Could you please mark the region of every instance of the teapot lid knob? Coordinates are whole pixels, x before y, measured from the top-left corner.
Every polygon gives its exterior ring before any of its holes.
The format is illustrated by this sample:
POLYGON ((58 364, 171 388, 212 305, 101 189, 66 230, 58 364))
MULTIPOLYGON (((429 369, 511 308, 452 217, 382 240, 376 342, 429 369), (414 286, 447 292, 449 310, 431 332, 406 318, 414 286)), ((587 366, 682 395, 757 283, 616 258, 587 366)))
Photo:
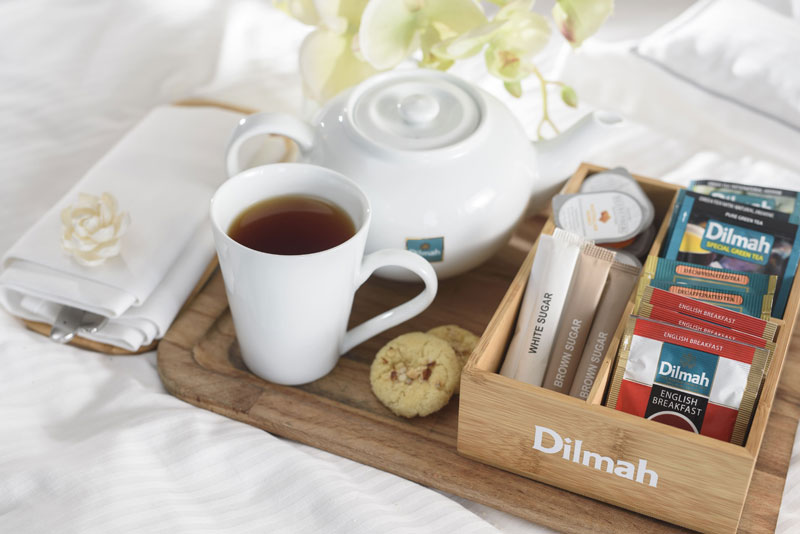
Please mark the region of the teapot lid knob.
POLYGON ((422 124, 429 123, 436 118, 439 112, 440 108, 438 101, 431 95, 420 93, 415 93, 402 98, 397 105, 399 114, 406 123, 413 124, 422 124))
POLYGON ((424 69, 392 71, 380 74, 365 81, 351 93, 347 106, 350 119, 347 123, 361 137, 373 144, 393 150, 409 151, 425 151, 452 146, 471 137, 481 123, 484 111, 482 98, 475 89, 465 82, 450 74, 424 69))

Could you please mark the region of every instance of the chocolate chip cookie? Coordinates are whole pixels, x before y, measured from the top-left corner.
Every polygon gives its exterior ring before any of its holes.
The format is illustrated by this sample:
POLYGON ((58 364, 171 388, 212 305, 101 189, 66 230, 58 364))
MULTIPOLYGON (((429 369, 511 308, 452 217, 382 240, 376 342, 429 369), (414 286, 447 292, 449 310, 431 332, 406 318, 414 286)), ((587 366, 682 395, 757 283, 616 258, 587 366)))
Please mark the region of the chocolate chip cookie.
POLYGON ((426 416, 444 407, 452 396, 460 378, 460 365, 454 349, 444 340, 432 335, 419 332, 411 332, 400 336, 392 340, 379 350, 371 366, 370 379, 372 390, 376 397, 395 414, 405 417, 426 416))
POLYGON ((455 393, 458 393, 460 389, 460 371, 466 363, 479 341, 479 337, 467 330, 456 325, 442 325, 429 330, 427 333, 435 336, 447 341, 454 350, 459 361, 459 379, 456 386, 455 393))

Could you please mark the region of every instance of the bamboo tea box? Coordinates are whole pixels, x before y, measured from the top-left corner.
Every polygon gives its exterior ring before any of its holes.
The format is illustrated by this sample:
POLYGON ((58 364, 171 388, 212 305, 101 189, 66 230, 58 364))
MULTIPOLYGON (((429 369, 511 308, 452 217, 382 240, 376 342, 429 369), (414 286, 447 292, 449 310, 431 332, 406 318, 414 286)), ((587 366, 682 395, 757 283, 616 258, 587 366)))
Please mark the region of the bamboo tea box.
MULTIPOLYGON (((513 332, 537 247, 535 243, 493 316, 462 374, 458 427, 458 452, 465 456, 523 476, 695 530, 725 534, 736 531, 766 427, 798 309, 800 290, 796 281, 792 287, 783 320, 772 319, 779 324, 775 352, 756 407, 750 431, 743 447, 618 411, 603 404, 612 375, 618 347, 626 319, 634 307, 633 294, 614 335, 588 398, 584 400, 521 382, 498 374, 513 332)), ((658 231, 650 253, 659 254, 679 187, 636 175, 637 181, 654 205, 658 231)), ((577 192, 586 176, 604 169, 584 163, 566 184, 564 193, 577 192)), ((551 234, 555 226, 551 216, 541 232, 551 234)))

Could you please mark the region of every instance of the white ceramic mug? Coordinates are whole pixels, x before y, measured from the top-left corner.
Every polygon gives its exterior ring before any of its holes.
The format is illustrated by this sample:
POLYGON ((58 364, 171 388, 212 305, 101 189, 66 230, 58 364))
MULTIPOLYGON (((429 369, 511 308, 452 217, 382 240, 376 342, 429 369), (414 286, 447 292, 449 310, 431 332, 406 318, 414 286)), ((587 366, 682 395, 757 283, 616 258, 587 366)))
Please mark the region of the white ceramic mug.
POLYGON ((307 383, 322 377, 334 368, 340 355, 369 338, 422 312, 434 299, 438 284, 436 274, 429 263, 413 252, 387 249, 363 256, 371 218, 371 209, 367 197, 356 184, 341 174, 319 166, 297 163, 283 163, 260 166, 239 173, 221 185, 212 199, 210 211, 216 248, 243 360, 253 373, 269 381, 290 385, 307 383), (298 194, 322 198, 339 206, 351 217, 357 232, 342 244, 320 252, 300 255, 279 255, 260 252, 241 245, 226 233, 233 220, 248 207, 259 201, 280 196, 298 194), (425 283, 425 289, 412 299, 346 331, 355 291, 376 269, 387 266, 401 267, 413 272, 425 283))

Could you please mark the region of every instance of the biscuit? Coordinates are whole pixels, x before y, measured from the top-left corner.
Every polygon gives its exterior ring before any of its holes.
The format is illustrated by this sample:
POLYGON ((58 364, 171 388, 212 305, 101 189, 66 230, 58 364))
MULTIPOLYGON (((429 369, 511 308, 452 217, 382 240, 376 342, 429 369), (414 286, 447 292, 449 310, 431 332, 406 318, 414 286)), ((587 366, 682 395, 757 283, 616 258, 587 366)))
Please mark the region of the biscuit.
POLYGON ((460 366, 459 371, 459 380, 456 386, 455 393, 459 393, 460 389, 460 371, 466 363, 479 341, 479 337, 471 332, 456 325, 444 325, 430 329, 427 333, 435 336, 447 341, 454 350, 459 361, 460 366))
POLYGON ((370 381, 373 393, 388 408, 397 415, 411 417, 428 415, 444 407, 451 397, 460 377, 460 366, 455 352, 446 341, 434 336, 420 332, 411 332, 393 339, 378 351, 370 369, 370 381))

